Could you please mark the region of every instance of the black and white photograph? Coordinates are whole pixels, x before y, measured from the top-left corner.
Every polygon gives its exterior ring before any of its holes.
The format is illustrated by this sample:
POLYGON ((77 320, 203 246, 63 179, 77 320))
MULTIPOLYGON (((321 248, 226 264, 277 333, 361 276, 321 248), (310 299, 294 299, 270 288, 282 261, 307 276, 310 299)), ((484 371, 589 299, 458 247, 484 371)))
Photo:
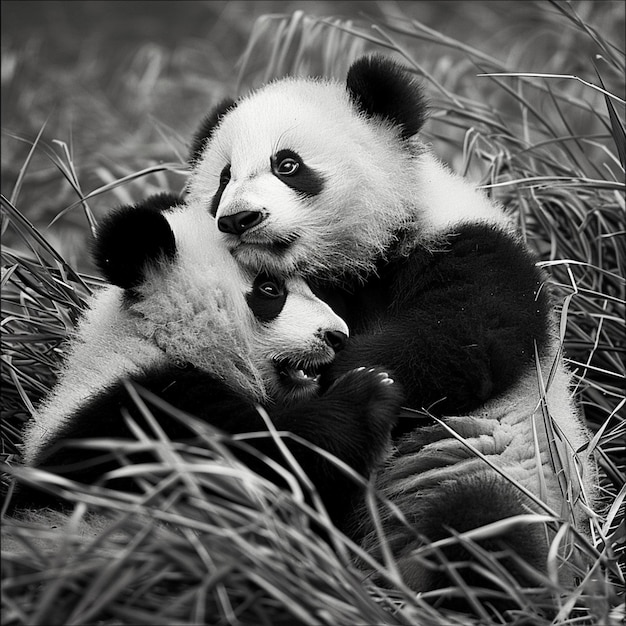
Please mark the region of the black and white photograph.
POLYGON ((626 84, 625 3, 621 0, 47 0, 1 0, 1 150, 2 316, 0 469, 3 626, 618 626, 624 623, 626 454, 626 84))

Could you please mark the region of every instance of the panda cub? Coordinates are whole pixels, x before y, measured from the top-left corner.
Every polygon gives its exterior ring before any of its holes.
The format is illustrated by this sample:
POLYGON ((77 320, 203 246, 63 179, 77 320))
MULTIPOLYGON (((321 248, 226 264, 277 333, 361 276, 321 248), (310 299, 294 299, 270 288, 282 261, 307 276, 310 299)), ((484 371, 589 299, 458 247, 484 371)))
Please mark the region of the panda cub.
MULTIPOLYGON (((142 420, 124 385, 128 379, 173 405, 229 433, 268 431, 256 405, 264 406, 278 431, 288 431, 333 454, 366 478, 384 455, 401 399, 400 389, 383 370, 360 368, 345 375, 326 388, 320 390, 319 373, 345 344, 348 332, 345 322, 313 293, 302 278, 279 279, 266 273, 241 270, 218 241, 214 218, 193 205, 177 204, 175 197, 160 195, 113 213, 100 227, 94 250, 95 261, 112 285, 98 293, 79 325, 57 385, 33 417, 24 434, 23 458, 26 464, 46 467, 82 482, 94 482, 115 464, 96 461, 94 450, 64 445, 68 440, 97 437, 133 437, 120 411, 123 406, 137 419, 142 420)), ((333 520, 339 525, 350 507, 351 496, 357 497, 357 484, 313 450, 290 440, 286 442, 318 490, 333 520)), ((174 441, 192 437, 184 424, 157 408, 155 414, 166 434, 174 441)), ((280 462, 286 463, 270 437, 250 439, 250 446, 280 462)))
MULTIPOLYGON (((386 537, 382 540, 366 516, 358 516, 356 533, 375 552, 384 541, 394 550, 406 582, 419 592, 447 584, 445 568, 431 570, 412 552, 424 539, 453 541, 453 535, 529 512, 547 513, 584 528, 596 491, 595 465, 586 450, 590 438, 570 396, 570 376, 563 363, 554 306, 545 277, 503 207, 441 164, 418 136, 427 116, 422 90, 412 74, 388 58, 373 56, 356 60, 343 83, 326 79, 290 78, 274 81, 236 101, 223 101, 201 124, 191 148, 192 173, 188 187, 189 201, 214 216, 224 242, 240 265, 253 271, 305 276, 348 323, 351 336, 326 373, 333 381, 363 362, 391 370, 406 392, 406 405, 440 420, 424 427, 418 420, 403 419, 394 432, 396 449, 378 478, 379 489, 403 512, 404 520, 382 511, 386 537), (582 476, 582 492, 570 488, 582 476)), ((547 567, 548 548, 543 527, 503 523, 501 536, 483 545, 495 550, 504 546, 544 573, 547 567)), ((450 549, 448 557, 467 561, 468 553, 461 547, 450 549)), ((524 583, 526 567, 515 568, 524 583)))

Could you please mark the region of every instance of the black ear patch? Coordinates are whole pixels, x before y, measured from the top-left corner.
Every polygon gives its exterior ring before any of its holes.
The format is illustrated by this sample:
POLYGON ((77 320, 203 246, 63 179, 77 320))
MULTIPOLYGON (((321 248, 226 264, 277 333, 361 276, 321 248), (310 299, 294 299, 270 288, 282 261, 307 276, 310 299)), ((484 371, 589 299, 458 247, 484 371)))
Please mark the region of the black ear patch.
POLYGON ((346 85, 351 98, 358 109, 369 116, 380 116, 401 127, 401 137, 405 139, 417 133, 425 123, 427 107, 421 87, 413 75, 405 68, 381 55, 375 55, 362 58, 353 63, 348 72, 346 85))
POLYGON ((205 116, 201 123, 192 140, 189 156, 189 163, 194 164, 201 156, 207 140, 210 138, 215 128, 226 113, 235 108, 236 102, 230 98, 226 98, 217 104, 210 113, 205 116))
POLYGON ((160 259, 174 260, 176 253, 176 244, 173 232, 163 212, 178 203, 177 195, 159 194, 133 206, 121 207, 108 216, 100 225, 93 248, 93 259, 105 278, 113 284, 125 289, 130 289, 139 285, 144 280, 146 267, 160 259))
POLYGON ((160 212, 166 212, 170 211, 177 206, 183 201, 180 196, 172 193, 164 192, 163 193, 155 194, 136 204, 135 207, 140 207, 160 212))

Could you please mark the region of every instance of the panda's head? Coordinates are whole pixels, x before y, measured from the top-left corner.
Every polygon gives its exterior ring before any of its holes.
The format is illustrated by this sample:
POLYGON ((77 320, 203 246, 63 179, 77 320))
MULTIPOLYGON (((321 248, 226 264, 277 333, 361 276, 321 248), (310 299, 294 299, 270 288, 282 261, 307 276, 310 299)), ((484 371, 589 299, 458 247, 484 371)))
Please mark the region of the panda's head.
POLYGON ((164 194, 113 212, 101 225, 94 245, 94 257, 104 276, 113 284, 123 289, 122 307, 135 332, 158 346, 168 358, 198 367, 215 375, 239 393, 254 401, 277 401, 285 403, 313 394, 318 390, 319 371, 331 361, 347 340, 348 328, 326 303, 315 296, 303 279, 296 277, 283 279, 265 272, 253 273, 239 267, 220 241, 213 217, 189 204, 180 204, 175 197, 164 194))
POLYGON ((236 102, 224 101, 205 119, 194 140, 191 152, 193 170, 188 189, 190 202, 200 206, 215 217, 227 246, 241 265, 273 271, 339 276, 344 272, 370 271, 377 254, 387 249, 404 225, 410 221, 415 200, 414 163, 423 149, 414 137, 424 122, 425 108, 420 88, 413 76, 383 56, 360 59, 350 68, 346 83, 296 77, 275 81, 236 102))

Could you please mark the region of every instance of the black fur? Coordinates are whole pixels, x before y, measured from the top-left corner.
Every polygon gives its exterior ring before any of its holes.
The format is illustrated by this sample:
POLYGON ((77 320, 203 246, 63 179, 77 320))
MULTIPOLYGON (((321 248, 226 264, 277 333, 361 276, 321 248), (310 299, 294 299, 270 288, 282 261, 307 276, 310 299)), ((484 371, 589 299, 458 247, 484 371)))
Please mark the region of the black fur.
MULTIPOLYGON (((324 393, 286 406, 272 405, 266 408, 278 431, 287 431, 335 455, 366 478, 383 456, 403 398, 401 385, 387 385, 379 370, 348 371, 331 384, 324 393)), ((129 395, 125 381, 118 380, 86 402, 67 418, 66 426, 45 447, 38 459, 38 465, 83 483, 99 482, 104 473, 119 467, 118 448, 103 454, 88 448, 71 447, 67 440, 93 438, 135 438, 123 416, 129 413, 145 431, 151 432, 148 423, 129 395)), ((230 434, 266 431, 265 422, 252 401, 231 389, 227 382, 190 366, 182 367, 173 364, 145 369, 130 378, 131 383, 157 396, 173 406, 230 434)), ((160 209, 168 205, 166 197, 160 196, 115 212, 106 220, 100 230, 95 252, 107 278, 131 291, 142 281, 146 264, 163 257, 173 258, 176 248, 174 236, 160 209)), ((291 438, 286 443, 308 476, 314 483, 333 520, 341 525, 353 508, 361 488, 354 480, 318 453, 291 438)), ((247 300, 256 316, 267 321, 276 317, 283 308, 287 294, 282 282, 260 273, 247 300)), ((269 436, 251 439, 247 445, 232 442, 234 451, 255 470, 280 484, 282 479, 258 458, 258 451, 289 467, 280 450, 269 436)), ((153 402, 150 408, 167 436, 175 442, 199 438, 185 422, 175 417, 160 404, 153 402)), ((16 508, 56 503, 56 499, 38 491, 22 489, 12 504, 16 508)), ((134 463, 154 460, 144 453, 131 457, 134 463)), ((132 488, 134 484, 122 481, 117 487, 132 488)), ((328 338, 336 344, 339 338, 328 338)))
MULTIPOLYGON (((492 571, 495 560, 507 575, 522 587, 544 586, 545 559, 548 549, 545 529, 542 524, 530 524, 526 522, 510 526, 479 539, 456 539, 435 550, 422 552, 419 558, 411 557, 411 551, 417 545, 410 541, 403 546, 395 545, 388 546, 398 555, 398 567, 408 587, 425 592, 449 588, 455 589, 455 593, 439 598, 435 603, 448 609, 466 612, 472 608, 458 583, 459 578, 472 589, 473 595, 500 612, 515 608, 515 601, 498 583, 482 573, 492 571), (481 554, 485 554, 486 563, 481 563, 481 554), (453 564, 454 576, 449 572, 453 564)), ((459 475, 457 480, 440 481, 430 489, 412 497, 411 503, 392 500, 404 513, 412 530, 404 530, 404 538, 410 540, 417 534, 422 545, 426 545, 506 519, 533 512, 533 504, 521 492, 493 470, 486 469, 482 474, 459 475)), ((392 517, 384 523, 388 532, 394 527, 404 529, 403 523, 392 517)))
POLYGON ((549 300, 542 276, 531 255, 522 243, 489 226, 474 225, 460 228, 439 250, 432 252, 419 247, 407 257, 380 264, 378 274, 349 292, 317 288, 351 329, 351 337, 329 370, 330 379, 363 363, 391 368, 406 389, 408 406, 417 409, 426 409, 436 416, 465 414, 505 391, 535 364, 535 345, 540 351, 546 346, 549 300))
POLYGON ((210 213, 214 218, 217 212, 222 195, 231 178, 230 165, 226 165, 222 170, 220 175, 220 179, 219 186, 216 192, 211 201, 210 209, 210 213))
MULTIPOLYGON (((486 469, 481 475, 459 476, 458 480, 442 483, 419 499, 422 509, 419 524, 413 527, 431 542, 452 536, 452 531, 463 533, 508 518, 533 512, 535 506, 519 490, 493 470, 486 469)), ((524 523, 478 541, 477 544, 493 555, 501 551, 504 566, 517 580, 528 585, 538 581, 511 555, 510 550, 535 570, 542 571, 545 567, 545 556, 547 549, 545 530, 542 525, 524 523)), ((459 541, 442 550, 446 561, 460 563, 472 560, 470 553, 459 541)), ((471 586, 493 588, 495 584, 484 577, 476 568, 468 567, 457 570, 471 586)), ((431 589, 453 584, 444 571, 435 569, 427 573, 428 582, 423 588, 431 589)))
MULTIPOLYGON (((461 444, 451 445, 449 431, 440 424, 418 428, 397 440, 394 453, 378 477, 377 486, 385 492, 391 506, 383 504, 380 511, 383 526, 387 535, 387 548, 396 555, 399 571, 410 588, 424 592, 453 588, 457 590, 452 594, 433 594, 430 601, 450 609, 465 611, 471 608, 455 577, 459 577, 472 589, 475 596, 487 600, 487 604, 501 612, 516 606, 509 593, 503 592, 499 585, 481 572, 492 571, 492 566, 481 564, 481 553, 491 562, 498 561, 507 573, 522 585, 544 584, 542 580, 547 553, 546 530, 542 524, 522 522, 501 527, 499 531, 470 540, 452 539, 455 535, 520 515, 541 511, 527 496, 461 444), (446 544, 431 549, 429 544, 446 539, 446 544), (418 547, 423 548, 419 557, 414 557, 413 550, 418 547), (404 483, 401 489, 396 486, 412 477, 416 480, 404 483), (400 510, 405 518, 394 515, 393 510, 400 510), (453 576, 449 564, 454 564, 453 576)), ((348 528, 356 540, 367 536, 366 543, 378 555, 378 547, 373 540, 374 527, 366 512, 357 508, 348 528)), ((455 422, 450 426, 466 439, 480 436, 482 431, 473 422, 455 422)))
POLYGON ((284 306, 287 298, 287 292, 283 281, 274 278, 264 273, 260 273, 255 279, 251 291, 246 295, 246 299, 248 306, 257 319, 262 322, 268 322, 278 317, 284 306))
POLYGON ((348 91, 352 100, 358 109, 369 116, 379 116, 401 127, 401 137, 405 139, 415 135, 425 123, 427 108, 422 90, 416 79, 404 68, 382 55, 372 55, 358 60, 350 67, 346 82, 348 91))
POLYGON ((307 197, 313 197, 320 194, 324 188, 324 179, 322 175, 314 170, 304 163, 298 154, 291 150, 284 149, 279 151, 271 160, 273 174, 285 184, 299 193, 307 197), (298 164, 297 170, 291 175, 281 175, 278 169, 280 164, 284 159, 291 159, 298 164))
MULTIPOLYGON (((266 408, 277 429, 288 431, 335 455, 366 478, 382 455, 403 396, 399 385, 382 384, 378 370, 347 373, 321 396, 302 401, 288 407, 275 406, 266 408)), ((120 466, 112 454, 104 454, 98 458, 98 452, 87 448, 72 447, 69 440, 104 437, 109 438, 135 439, 121 415, 124 408, 145 432, 153 432, 130 397, 123 381, 119 381, 84 405, 73 415, 67 428, 53 441, 48 442, 49 448, 39 465, 83 483, 96 483, 104 473, 120 466)), ((209 423, 227 433, 267 432, 265 423, 253 404, 230 389, 221 381, 206 373, 190 367, 183 368, 172 365, 152 370, 131 378, 131 382, 155 394, 175 407, 209 423)), ((285 442, 317 489, 334 521, 341 525, 354 506, 360 487, 340 469, 316 452, 288 437, 285 442)), ((245 443, 231 444, 237 455, 255 470, 280 484, 279 477, 252 452, 261 452, 285 466, 289 466, 268 432, 268 437, 252 438, 245 443)), ((155 404, 147 403, 168 437, 175 441, 193 441, 199 438, 185 423, 155 404)), ((18 506, 47 504, 48 495, 24 489, 17 496, 18 506)), ((139 454, 131 459, 137 462, 155 460, 139 454)), ((117 482, 116 487, 133 488, 130 484, 117 482)))
POLYGON ((180 198, 172 194, 158 194, 132 206, 123 207, 113 212, 100 225, 92 250, 94 261, 106 279, 113 284, 125 289, 131 289, 139 285, 144 279, 146 267, 151 263, 155 263, 162 259, 174 260, 176 253, 176 245, 173 233, 163 213, 178 203, 180 198))
POLYGON ((192 139, 189 155, 189 161, 192 165, 200 158, 202 154, 207 141, 211 136, 214 130, 225 114, 236 106, 236 102, 230 98, 225 98, 216 105, 205 117, 202 121, 199 128, 192 139))

